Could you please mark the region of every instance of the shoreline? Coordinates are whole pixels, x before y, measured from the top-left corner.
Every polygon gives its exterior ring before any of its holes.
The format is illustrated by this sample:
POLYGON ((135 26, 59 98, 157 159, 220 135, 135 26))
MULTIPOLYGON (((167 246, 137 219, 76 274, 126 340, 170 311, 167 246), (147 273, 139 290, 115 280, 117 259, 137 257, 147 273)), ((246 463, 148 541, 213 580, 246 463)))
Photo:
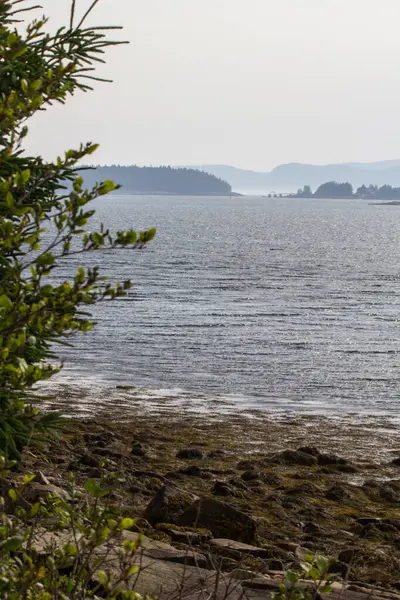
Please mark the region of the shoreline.
MULTIPOLYGON (((172 543, 171 530, 179 529, 179 518, 170 515, 153 522, 142 521, 149 503, 164 489, 177 490, 191 498, 195 495, 224 503, 250 517, 257 530, 253 543, 269 552, 270 559, 262 564, 266 570, 295 568, 304 553, 319 554, 338 559, 342 570, 346 570, 345 556, 353 556, 351 581, 400 588, 398 576, 400 562, 398 545, 400 537, 400 435, 397 425, 380 420, 352 420, 305 416, 274 419, 269 415, 255 418, 242 415, 194 414, 173 409, 156 415, 141 412, 125 414, 123 410, 99 414, 94 418, 70 418, 61 439, 41 453, 30 449, 24 455, 24 472, 43 472, 53 484, 65 490, 69 471, 73 472, 79 487, 89 478, 105 477, 111 487, 110 501, 123 516, 138 518, 146 535, 172 543)), ((217 538, 235 538, 235 531, 207 525, 207 514, 203 526, 217 538)), ((260 569, 261 562, 253 561, 247 568, 260 569)), ((206 551, 203 541, 194 546, 199 551, 206 551)), ((239 558, 231 568, 240 566, 239 558)))

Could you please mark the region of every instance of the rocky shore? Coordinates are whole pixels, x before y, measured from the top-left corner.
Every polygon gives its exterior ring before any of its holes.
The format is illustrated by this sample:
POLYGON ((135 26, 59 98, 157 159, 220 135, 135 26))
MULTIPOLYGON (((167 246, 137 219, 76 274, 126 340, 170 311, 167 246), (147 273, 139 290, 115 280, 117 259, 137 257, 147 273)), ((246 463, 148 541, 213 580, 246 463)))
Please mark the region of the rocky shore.
MULTIPOLYGON (((88 478, 103 479, 110 491, 107 501, 124 516, 136 518, 137 527, 147 538, 147 557, 167 564, 211 572, 213 564, 248 590, 271 590, 279 584, 286 569, 299 569, 305 555, 323 555, 337 560, 332 566, 340 586, 344 580, 349 594, 368 593, 373 588, 376 597, 393 597, 400 592, 400 442, 396 425, 374 422, 361 424, 351 421, 304 417, 273 420, 266 415, 214 417, 185 414, 179 416, 138 414, 127 419, 70 419, 61 438, 43 453, 29 449, 24 453, 24 473, 42 473, 42 487, 66 489, 69 472, 73 472, 80 488, 88 478)), ((159 582, 155 575, 146 585, 154 588, 159 582)))

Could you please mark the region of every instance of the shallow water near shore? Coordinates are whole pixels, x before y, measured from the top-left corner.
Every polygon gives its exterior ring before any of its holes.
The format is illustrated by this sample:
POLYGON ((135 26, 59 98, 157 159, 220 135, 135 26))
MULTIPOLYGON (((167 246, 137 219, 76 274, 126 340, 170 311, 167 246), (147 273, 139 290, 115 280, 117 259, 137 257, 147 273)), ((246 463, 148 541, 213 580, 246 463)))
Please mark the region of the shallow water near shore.
MULTIPOLYGON (((94 333, 76 338, 73 349, 61 349, 68 368, 45 387, 49 392, 90 411, 105 405, 130 407, 162 405, 166 408, 184 407, 190 411, 216 411, 220 413, 261 410, 280 413, 343 415, 348 413, 399 418, 400 382, 399 362, 400 342, 398 323, 400 312, 400 213, 387 206, 372 206, 363 201, 307 200, 302 199, 113 197, 97 202, 97 218, 114 228, 156 226, 159 232, 153 245, 140 253, 127 250, 99 253, 94 260, 113 281, 133 278, 134 286, 126 298, 94 308, 94 317, 99 323, 94 333), (116 386, 136 386, 129 390, 116 386), (77 391, 65 391, 72 385, 77 391)), ((94 256, 73 258, 64 263, 60 278, 67 278, 81 263, 93 265, 94 256)))

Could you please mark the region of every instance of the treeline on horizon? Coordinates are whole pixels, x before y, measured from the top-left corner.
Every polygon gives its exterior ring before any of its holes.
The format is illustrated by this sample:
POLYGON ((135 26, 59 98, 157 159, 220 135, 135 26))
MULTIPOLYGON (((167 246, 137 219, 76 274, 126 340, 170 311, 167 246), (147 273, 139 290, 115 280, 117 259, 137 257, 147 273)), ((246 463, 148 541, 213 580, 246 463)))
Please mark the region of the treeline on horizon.
POLYGON ((320 185, 313 194, 310 186, 306 185, 303 189, 299 189, 295 197, 306 198, 356 198, 382 200, 400 200, 400 187, 393 187, 388 185, 384 185, 380 187, 376 185, 362 185, 354 191, 353 186, 349 183, 340 183, 331 181, 320 185))
POLYGON ((91 187, 97 182, 111 180, 122 186, 123 190, 134 193, 188 195, 230 195, 232 191, 231 184, 211 174, 199 170, 188 168, 176 168, 168 166, 149 167, 110 165, 104 166, 83 167, 81 174, 84 180, 85 186, 91 187))

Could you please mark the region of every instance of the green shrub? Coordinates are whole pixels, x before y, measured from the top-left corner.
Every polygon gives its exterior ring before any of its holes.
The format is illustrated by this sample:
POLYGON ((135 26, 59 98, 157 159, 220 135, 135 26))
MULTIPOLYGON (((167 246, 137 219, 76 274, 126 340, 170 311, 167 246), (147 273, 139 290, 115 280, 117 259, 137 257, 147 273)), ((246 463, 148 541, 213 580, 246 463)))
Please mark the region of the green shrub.
POLYGON ((82 177, 78 173, 78 162, 90 156, 98 146, 89 143, 68 151, 53 162, 45 162, 41 156, 30 156, 24 153, 24 142, 28 133, 27 120, 36 113, 47 109, 56 102, 64 103, 78 91, 90 92, 94 66, 98 63, 107 47, 120 43, 108 39, 109 27, 87 27, 85 20, 99 0, 93 2, 81 20, 76 15, 76 1, 72 0, 70 24, 53 33, 48 32, 46 18, 33 20, 22 32, 22 24, 17 28, 17 18, 31 9, 25 0, 1 0, 0 5, 0 450, 6 455, 18 459, 25 444, 45 441, 45 434, 53 434, 59 423, 58 415, 42 415, 30 406, 32 398, 29 391, 33 385, 59 371, 60 365, 54 363, 54 344, 67 341, 73 333, 88 331, 94 326, 86 309, 96 303, 122 296, 130 286, 129 281, 113 286, 106 284, 97 267, 86 269, 81 266, 71 280, 54 285, 58 265, 72 255, 127 246, 140 248, 155 236, 155 229, 143 232, 121 231, 114 235, 103 225, 96 231, 87 231, 87 225, 94 212, 90 205, 94 199, 118 188, 112 181, 101 182, 90 190, 84 188, 82 177))
MULTIPOLYGON (((141 540, 139 535, 123 540, 123 532, 136 524, 132 519, 120 517, 99 500, 108 494, 101 481, 89 480, 85 484, 86 494, 78 493, 72 475, 66 496, 48 496, 31 505, 23 499, 34 477, 26 477, 16 489, 10 487, 5 498, 1 499, 0 518, 0 597, 6 600, 76 600, 104 598, 111 600, 138 600, 140 596, 133 590, 139 571, 140 560, 138 556, 141 540), (3 509, 7 505, 7 514, 3 509)), ((0 457, 0 473, 3 477, 12 465, 0 457)))
POLYGON ((319 556, 306 555, 304 562, 301 565, 303 572, 303 577, 312 583, 305 583, 301 581, 301 574, 294 571, 286 571, 284 582, 280 585, 279 590, 274 596, 272 600, 314 600, 325 594, 332 592, 332 583, 335 577, 330 572, 331 561, 325 557, 319 556))

